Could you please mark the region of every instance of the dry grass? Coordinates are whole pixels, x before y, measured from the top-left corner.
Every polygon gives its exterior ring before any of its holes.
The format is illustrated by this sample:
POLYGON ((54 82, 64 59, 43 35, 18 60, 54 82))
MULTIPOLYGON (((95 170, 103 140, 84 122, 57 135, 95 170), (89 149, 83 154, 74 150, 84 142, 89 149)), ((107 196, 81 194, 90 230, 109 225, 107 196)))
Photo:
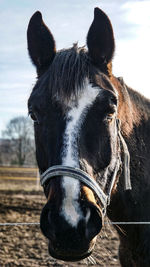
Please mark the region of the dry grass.
POLYGON ((21 167, 12 167, 5 166, 7 167, 0 167, 0 189, 2 190, 19 191, 23 191, 42 190, 40 186, 38 169, 37 168, 21 167))
POLYGON ((32 169, 32 171, 36 171, 39 169, 35 167, 23 167, 9 166, 0 166, 0 172, 3 171, 7 171, 5 172, 10 171, 19 172, 17 171, 21 172, 20 171, 30 172, 32 169))

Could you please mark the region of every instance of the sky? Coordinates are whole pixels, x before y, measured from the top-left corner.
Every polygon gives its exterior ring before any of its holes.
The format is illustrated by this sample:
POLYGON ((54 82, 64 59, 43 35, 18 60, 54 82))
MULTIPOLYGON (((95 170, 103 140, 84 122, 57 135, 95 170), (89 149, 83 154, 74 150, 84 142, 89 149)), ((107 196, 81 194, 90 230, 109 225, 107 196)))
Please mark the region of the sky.
POLYGON ((93 15, 94 7, 100 7, 109 17, 113 26, 116 44, 116 49, 113 64, 113 72, 117 77, 122 76, 127 84, 150 99, 149 71, 150 53, 150 1, 140 0, 142 1, 106 0, 41 0, 0 0, 0 137, 8 122, 14 117, 27 115, 27 100, 36 81, 36 74, 35 69, 30 60, 27 49, 26 32, 31 15, 38 10, 42 12, 43 19, 50 29, 53 34, 56 41, 56 45, 57 49, 70 47, 73 43, 77 42, 81 46, 86 44, 86 36, 93 19, 93 15))

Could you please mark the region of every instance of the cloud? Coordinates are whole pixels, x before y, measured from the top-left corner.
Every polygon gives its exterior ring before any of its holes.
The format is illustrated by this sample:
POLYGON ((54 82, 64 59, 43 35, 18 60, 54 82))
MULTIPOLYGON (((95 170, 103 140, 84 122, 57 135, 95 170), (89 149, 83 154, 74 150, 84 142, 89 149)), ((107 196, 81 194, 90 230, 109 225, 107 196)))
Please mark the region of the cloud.
POLYGON ((127 12, 125 18, 129 23, 133 23, 135 25, 141 26, 140 27, 144 25, 145 28, 146 24, 148 26, 150 25, 150 21, 149 17, 150 11, 150 1, 130 1, 132 2, 127 2, 122 5, 122 9, 126 10, 127 12))
POLYGON ((124 12, 124 18, 126 22, 127 28, 131 33, 125 39, 121 39, 121 38, 117 40, 116 55, 114 61, 114 72, 116 75, 123 76, 128 85, 129 85, 143 94, 148 97, 150 97, 149 82, 149 67, 150 55, 149 51, 150 43, 150 35, 148 34, 150 26, 150 18, 149 14, 150 6, 150 1, 131 1, 124 4, 121 7, 124 12))

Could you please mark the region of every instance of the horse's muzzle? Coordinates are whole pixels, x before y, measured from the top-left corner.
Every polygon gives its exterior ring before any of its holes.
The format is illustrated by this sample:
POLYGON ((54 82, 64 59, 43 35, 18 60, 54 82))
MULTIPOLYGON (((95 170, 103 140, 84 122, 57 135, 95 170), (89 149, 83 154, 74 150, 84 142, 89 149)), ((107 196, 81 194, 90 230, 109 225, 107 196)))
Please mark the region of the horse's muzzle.
POLYGON ((41 229, 44 235, 48 238, 49 242, 49 252, 52 257, 63 260, 68 261, 75 261, 80 260, 87 257, 91 254, 95 244, 96 238, 102 227, 102 217, 100 212, 98 208, 93 204, 87 202, 83 202, 81 207, 83 207, 85 215, 85 210, 90 214, 88 218, 85 216, 78 222, 77 226, 73 226, 66 221, 56 209, 56 207, 48 202, 43 209, 41 215, 41 219, 40 223, 41 229))

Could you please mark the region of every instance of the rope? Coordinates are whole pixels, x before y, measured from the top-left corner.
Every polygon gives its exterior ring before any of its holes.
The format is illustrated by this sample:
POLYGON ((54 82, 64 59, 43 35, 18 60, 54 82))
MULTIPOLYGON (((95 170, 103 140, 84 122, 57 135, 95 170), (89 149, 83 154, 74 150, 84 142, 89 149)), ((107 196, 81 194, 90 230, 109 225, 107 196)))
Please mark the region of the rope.
MULTIPOLYGON (((104 222, 104 224, 119 225, 150 225, 150 222, 104 222)), ((36 225, 40 225, 40 223, 34 222, 24 223, 20 223, 21 222, 17 223, 0 223, 0 226, 23 226, 36 225)))

